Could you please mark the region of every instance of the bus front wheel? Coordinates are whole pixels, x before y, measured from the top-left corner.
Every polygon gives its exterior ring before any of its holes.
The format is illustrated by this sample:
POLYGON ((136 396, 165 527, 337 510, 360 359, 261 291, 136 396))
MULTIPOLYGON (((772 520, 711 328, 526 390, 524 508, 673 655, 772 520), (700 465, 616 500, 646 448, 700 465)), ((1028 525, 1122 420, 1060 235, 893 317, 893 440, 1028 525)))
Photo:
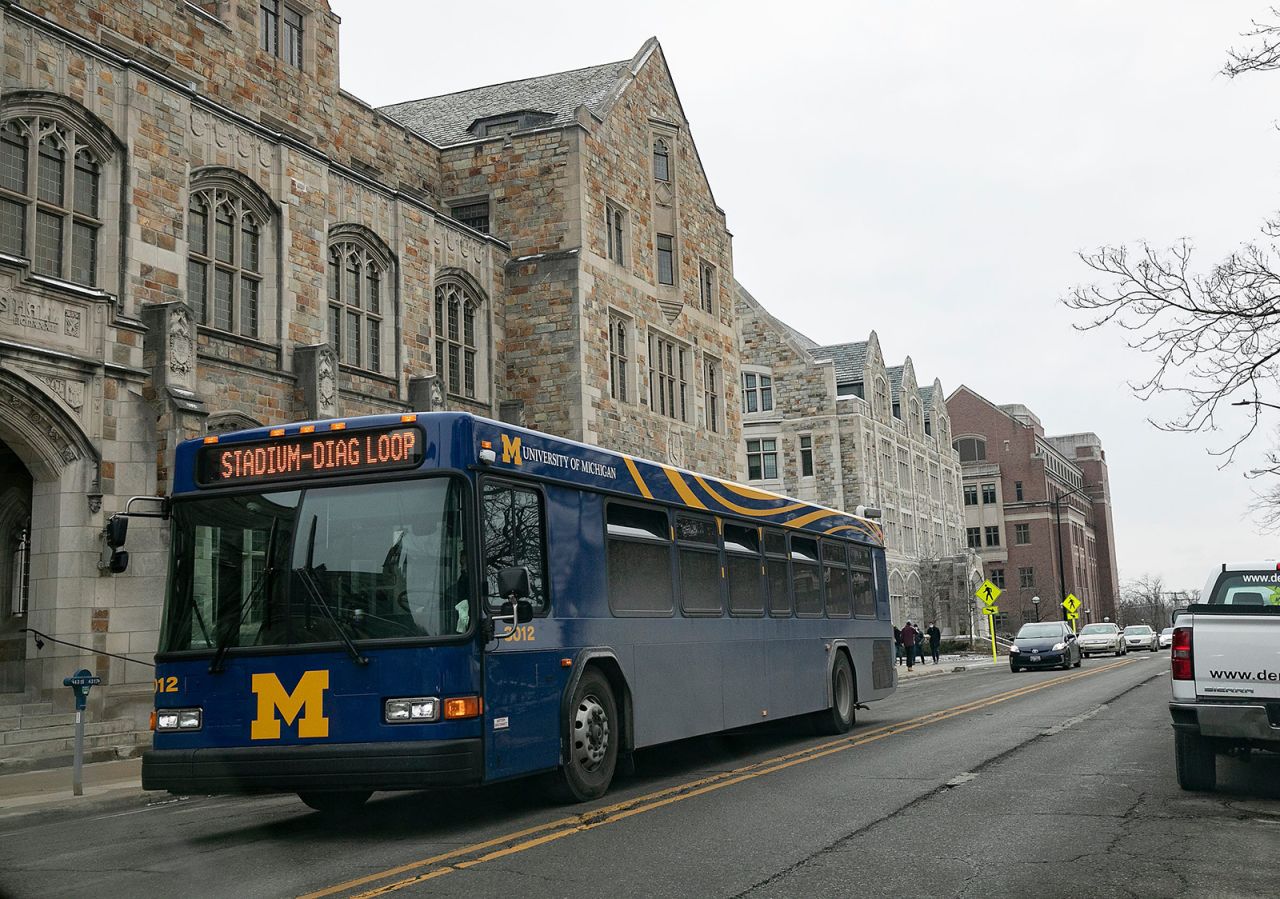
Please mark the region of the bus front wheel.
POLYGON ((337 816, 351 814, 364 805, 371 795, 370 791, 304 791, 298 793, 300 800, 309 807, 323 814, 337 816))
POLYGON ((841 651, 836 657, 831 676, 831 707, 816 714, 815 722, 820 733, 827 735, 838 735, 848 732, 854 724, 855 716, 856 693, 852 668, 846 655, 841 651))
POLYGON ((568 730, 568 756, 563 766, 557 771, 553 791, 558 799, 569 802, 581 802, 593 800, 605 794, 615 773, 620 735, 617 707, 610 684, 597 668, 587 668, 575 689, 569 711, 568 730))

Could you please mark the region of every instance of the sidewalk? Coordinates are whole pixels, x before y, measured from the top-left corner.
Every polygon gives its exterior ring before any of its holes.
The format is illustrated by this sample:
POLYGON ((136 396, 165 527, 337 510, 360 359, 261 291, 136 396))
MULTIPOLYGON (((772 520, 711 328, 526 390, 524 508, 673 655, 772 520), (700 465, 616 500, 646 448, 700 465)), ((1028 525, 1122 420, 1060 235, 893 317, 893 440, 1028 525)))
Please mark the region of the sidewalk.
POLYGON ((164 797, 164 792, 143 791, 140 784, 141 758, 86 764, 82 770, 83 796, 75 797, 72 790, 72 767, 66 767, 24 772, 0 776, 0 822, 13 815, 54 808, 61 810, 81 810, 85 808, 98 808, 119 803, 142 802, 149 797, 164 797))
POLYGON ((993 663, 990 655, 970 654, 942 654, 938 664, 933 664, 931 660, 916 663, 913 669, 908 670, 905 663, 896 666, 899 681, 904 682, 932 676, 954 673, 985 667, 992 667, 993 663))

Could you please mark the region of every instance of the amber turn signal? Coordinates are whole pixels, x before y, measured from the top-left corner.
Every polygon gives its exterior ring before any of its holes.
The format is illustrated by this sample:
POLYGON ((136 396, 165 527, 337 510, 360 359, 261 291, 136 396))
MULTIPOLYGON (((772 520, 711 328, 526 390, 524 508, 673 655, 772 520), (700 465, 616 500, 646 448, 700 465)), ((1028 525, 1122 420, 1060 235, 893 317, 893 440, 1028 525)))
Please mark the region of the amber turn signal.
POLYGON ((444 703, 444 719, 455 719, 470 718, 479 716, 481 711, 481 704, 479 696, 469 696, 457 698, 446 699, 444 703))

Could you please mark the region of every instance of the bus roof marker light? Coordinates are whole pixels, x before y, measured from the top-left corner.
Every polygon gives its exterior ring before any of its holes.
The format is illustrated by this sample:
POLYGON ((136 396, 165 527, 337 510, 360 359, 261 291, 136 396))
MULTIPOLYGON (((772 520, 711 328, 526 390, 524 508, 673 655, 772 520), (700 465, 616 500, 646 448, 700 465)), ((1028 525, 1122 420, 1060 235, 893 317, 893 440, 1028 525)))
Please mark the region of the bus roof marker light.
POLYGON ((347 426, 347 422, 334 422, 330 424, 329 429, 332 431, 345 430, 347 426))
POLYGON ((306 434, 310 434, 315 432, 316 426, 313 424, 309 424, 307 425, 302 425, 299 430, 299 433, 306 434))
POLYGON ((492 442, 488 440, 481 440, 480 444, 481 448, 478 455, 479 461, 483 464, 487 465, 492 464, 496 461, 496 453, 492 446, 492 442))
POLYGON ((403 423, 415 423, 417 420, 417 416, 414 412, 400 415, 400 421, 403 423))
POLYGON ((204 437, 203 442, 204 444, 209 445, 218 443, 219 439, 217 435, 212 435, 204 437))
POLYGON ((570 658, 563 658, 559 661, 562 668, 567 668, 572 667, 574 661, 570 658))
POLYGON ((278 428, 272 428, 269 432, 269 437, 281 437, 285 435, 285 429, 282 427, 278 428))

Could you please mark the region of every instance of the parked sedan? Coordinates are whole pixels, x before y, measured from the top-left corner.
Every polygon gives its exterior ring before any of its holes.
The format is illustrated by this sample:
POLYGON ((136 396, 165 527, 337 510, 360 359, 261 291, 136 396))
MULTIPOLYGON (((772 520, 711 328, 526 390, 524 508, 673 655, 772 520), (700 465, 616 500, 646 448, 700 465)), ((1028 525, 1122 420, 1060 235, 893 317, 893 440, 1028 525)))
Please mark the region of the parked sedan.
POLYGON ((1076 636, 1065 622, 1041 622, 1022 625, 1009 649, 1010 671, 1017 672, 1023 668, 1046 667, 1079 667, 1081 663, 1081 651, 1076 636))
POLYGON ((1086 657, 1094 654, 1109 653, 1120 656, 1126 653, 1127 649, 1122 631, 1116 623, 1105 622, 1087 625, 1079 631, 1078 641, 1082 655, 1086 657))
POLYGON ((1130 625, 1124 629, 1125 642, 1129 650, 1140 649, 1147 649, 1153 652, 1159 651, 1158 634, 1150 627, 1146 625, 1130 625))
POLYGON ((1158 638, 1158 645, 1160 649, 1171 647, 1174 629, 1170 627, 1171 628, 1166 628, 1161 631, 1158 638))

